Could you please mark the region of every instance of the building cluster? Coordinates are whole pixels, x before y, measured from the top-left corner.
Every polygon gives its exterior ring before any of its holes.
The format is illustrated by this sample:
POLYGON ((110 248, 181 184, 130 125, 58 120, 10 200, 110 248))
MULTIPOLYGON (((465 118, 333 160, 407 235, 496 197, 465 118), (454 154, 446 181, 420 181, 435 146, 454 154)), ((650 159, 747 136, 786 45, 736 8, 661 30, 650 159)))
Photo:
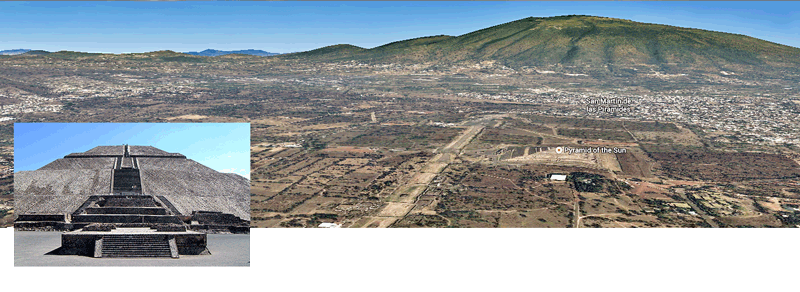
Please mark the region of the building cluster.
POLYGON ((9 99, 19 101, 16 103, 0 105, 0 122, 13 120, 15 115, 27 113, 46 112, 60 112, 63 106, 63 105, 56 103, 55 99, 43 97, 25 92, 13 92, 11 93, 0 93, 0 99, 9 99))
POLYGON ((594 80, 586 68, 563 66, 510 68, 493 61, 445 64, 427 63, 399 63, 381 64, 356 61, 329 63, 272 64, 265 60, 213 62, 193 64, 164 62, 157 67, 142 61, 154 57, 147 55, 127 55, 120 57, 102 55, 91 57, 89 61, 46 59, 44 64, 38 59, 8 59, 4 65, 11 67, 24 67, 29 70, 59 68, 84 68, 86 73, 37 80, 58 98, 43 97, 24 91, 0 91, 0 99, 7 98, 16 102, 0 106, 0 121, 8 121, 17 114, 41 112, 59 112, 70 99, 99 98, 138 98, 150 96, 165 98, 199 98, 217 83, 250 86, 271 86, 275 84, 358 92, 381 98, 404 96, 433 96, 458 99, 497 101, 541 105, 529 113, 549 115, 594 118, 615 118, 683 123, 731 136, 730 142, 769 145, 786 143, 800 145, 800 127, 796 118, 800 113, 800 100, 797 89, 786 88, 786 94, 746 91, 750 87, 777 88, 775 84, 741 78, 737 72, 721 71, 717 74, 705 74, 701 77, 654 72, 644 73, 645 67, 630 69, 641 73, 629 78, 638 78, 634 84, 661 84, 667 79, 677 90, 634 92, 638 86, 621 85, 615 89, 593 88, 594 80), (626 109, 615 111, 590 111, 590 100, 617 99, 634 101, 621 105, 626 109), (541 80, 552 85, 524 86, 525 80, 541 80), (264 73, 242 74, 231 70, 232 64, 239 71, 264 73))
POLYGON ((635 95, 610 92, 584 92, 578 93, 559 90, 552 90, 547 92, 531 93, 506 93, 494 94, 474 92, 462 92, 454 94, 455 97, 543 105, 539 110, 528 112, 537 114, 595 118, 616 118, 651 121, 675 122, 698 126, 707 131, 728 133, 739 142, 762 145, 787 144, 800 145, 800 125, 797 120, 798 106, 791 101, 769 96, 742 96, 727 94, 715 94, 699 93, 695 95, 685 94, 651 94, 635 95), (602 112, 589 113, 586 109, 587 101, 598 98, 611 99, 629 99, 635 101, 626 105, 631 111, 614 113, 602 112))

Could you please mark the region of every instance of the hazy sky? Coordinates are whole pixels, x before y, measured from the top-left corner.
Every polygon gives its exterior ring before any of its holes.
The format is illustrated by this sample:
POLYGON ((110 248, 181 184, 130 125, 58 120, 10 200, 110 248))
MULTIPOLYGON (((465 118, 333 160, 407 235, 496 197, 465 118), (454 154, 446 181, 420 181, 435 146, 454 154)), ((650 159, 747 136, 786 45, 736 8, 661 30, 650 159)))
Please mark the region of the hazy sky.
POLYGON ((117 53, 154 51, 158 50, 195 51, 209 48, 226 50, 241 49, 257 49, 281 53, 303 51, 330 45, 346 43, 369 48, 404 39, 441 34, 456 35, 531 16, 541 17, 574 14, 592 15, 742 34, 800 48, 800 2, 577 2, 429 2, 425 1, 405 2, 157 2, 4 2, 0 4, 0 50, 15 49, 71 50, 75 51, 117 53))
POLYGON ((152 146, 171 153, 180 153, 193 160, 218 171, 236 173, 249 178, 250 158, 250 128, 248 123, 224 123, 220 124, 208 123, 162 123, 158 124, 136 123, 16 123, 14 129, 15 143, 14 156, 15 171, 34 170, 68 154, 78 152, 84 152, 98 146, 123 145, 121 144, 152 146))

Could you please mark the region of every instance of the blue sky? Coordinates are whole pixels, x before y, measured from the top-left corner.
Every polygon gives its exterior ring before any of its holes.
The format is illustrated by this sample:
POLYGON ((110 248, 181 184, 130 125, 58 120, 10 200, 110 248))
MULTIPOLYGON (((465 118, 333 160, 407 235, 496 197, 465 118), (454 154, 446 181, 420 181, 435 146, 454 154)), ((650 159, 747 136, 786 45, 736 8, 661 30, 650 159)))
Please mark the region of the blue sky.
POLYGON ((89 52, 124 53, 162 50, 195 51, 209 48, 226 50, 241 49, 258 49, 281 53, 309 50, 329 45, 346 43, 369 48, 404 39, 440 34, 459 35, 483 28, 531 16, 541 17, 574 14, 584 14, 629 19, 637 21, 743 34, 800 48, 800 2, 693 2, 471 2, 434 2, 420 1, 408 2, 368 1, 346 2, 64 2, 4 2, 0 4, 0 50, 17 49, 71 50, 89 52))
POLYGON ((178 153, 218 171, 236 173, 249 178, 250 156, 250 128, 248 123, 226 123, 222 124, 206 123, 165 123, 159 124, 131 123, 16 123, 14 129, 15 143, 15 171, 35 170, 56 159, 61 158, 70 153, 86 151, 97 146, 120 145, 124 144, 152 146, 168 152, 178 153))

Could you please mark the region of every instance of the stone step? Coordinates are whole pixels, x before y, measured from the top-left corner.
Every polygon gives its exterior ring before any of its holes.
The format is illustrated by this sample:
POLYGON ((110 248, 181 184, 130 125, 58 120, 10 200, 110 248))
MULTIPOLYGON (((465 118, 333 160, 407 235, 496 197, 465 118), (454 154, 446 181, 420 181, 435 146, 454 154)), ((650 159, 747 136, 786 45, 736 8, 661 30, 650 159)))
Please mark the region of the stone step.
POLYGON ((166 223, 181 224, 183 223, 179 217, 171 215, 152 215, 130 214, 81 214, 72 216, 72 222, 77 223, 166 223))
POLYGON ((124 168, 132 168, 133 164, 132 163, 132 159, 129 157, 124 157, 122 160, 121 167, 124 168))
POLYGON ((130 159, 123 159, 123 169, 115 169, 113 175, 113 188, 114 192, 137 192, 141 193, 141 187, 140 174, 138 169, 131 169, 130 159))
POLYGON ((156 253, 161 254, 159 253, 164 253, 168 255, 171 253, 168 247, 165 250, 164 248, 158 249, 141 249, 125 247, 108 247, 103 250, 103 254, 109 254, 113 253, 118 254, 142 254, 144 255, 156 253))
POLYGON ((169 248, 151 249, 144 249, 125 247, 108 247, 104 249, 103 253, 130 254, 144 254, 159 253, 163 253, 170 254, 169 248))
POLYGON ((128 214, 151 215, 168 215, 167 210, 163 208, 157 207, 89 207, 84 210, 85 214, 128 214))
POLYGON ((108 235, 103 237, 101 253, 103 257, 173 257, 168 237, 161 235, 131 234, 125 235, 108 235))
POLYGON ((152 196, 136 195, 129 196, 122 196, 116 197, 112 196, 105 199, 103 207, 158 207, 155 201, 152 196))
POLYGON ((104 257, 171 257, 169 251, 168 251, 164 253, 140 253, 142 252, 136 253, 128 254, 113 252, 103 252, 102 255, 104 257))

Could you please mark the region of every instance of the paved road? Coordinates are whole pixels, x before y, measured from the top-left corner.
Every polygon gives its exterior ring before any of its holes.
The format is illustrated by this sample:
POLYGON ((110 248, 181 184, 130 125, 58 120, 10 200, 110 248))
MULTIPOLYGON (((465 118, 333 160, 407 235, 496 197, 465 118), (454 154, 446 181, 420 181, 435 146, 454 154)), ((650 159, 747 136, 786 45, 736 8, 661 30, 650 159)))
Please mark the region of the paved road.
MULTIPOLYGON (((442 153, 442 158, 438 160, 431 160, 417 172, 411 175, 409 181, 404 184, 397 187, 394 192, 399 192, 414 186, 421 186, 427 189, 429 183, 451 163, 469 143, 484 129, 485 125, 491 122, 496 116, 488 116, 465 123, 469 127, 445 146, 439 149, 438 153, 442 153), (423 181, 413 183, 413 178, 421 173, 434 163, 445 163, 444 167, 439 168, 434 175, 423 181)), ((420 195, 426 193, 424 188, 417 196, 410 198, 411 202, 389 202, 387 205, 376 217, 388 219, 393 218, 395 222, 410 214, 419 198, 420 195), (402 216, 393 215, 388 210, 394 210, 401 207, 407 208, 402 216)))
POLYGON ((579 228, 580 226, 580 221, 582 217, 580 216, 580 212, 579 203, 580 201, 576 194, 575 203, 574 201, 573 219, 575 219, 574 222, 574 228, 579 228))
POLYGON ((60 246, 61 232, 38 232, 14 231, 14 266, 21 266, 250 266, 250 234, 225 235, 215 234, 208 234, 208 245, 211 255, 181 255, 179 259, 164 258, 154 259, 142 259, 94 258, 82 256, 66 255, 44 255, 60 246))
POLYGON ((484 126, 470 126, 466 131, 455 139, 441 150, 440 152, 445 153, 452 153, 459 154, 460 151, 474 138, 483 130, 484 126))

